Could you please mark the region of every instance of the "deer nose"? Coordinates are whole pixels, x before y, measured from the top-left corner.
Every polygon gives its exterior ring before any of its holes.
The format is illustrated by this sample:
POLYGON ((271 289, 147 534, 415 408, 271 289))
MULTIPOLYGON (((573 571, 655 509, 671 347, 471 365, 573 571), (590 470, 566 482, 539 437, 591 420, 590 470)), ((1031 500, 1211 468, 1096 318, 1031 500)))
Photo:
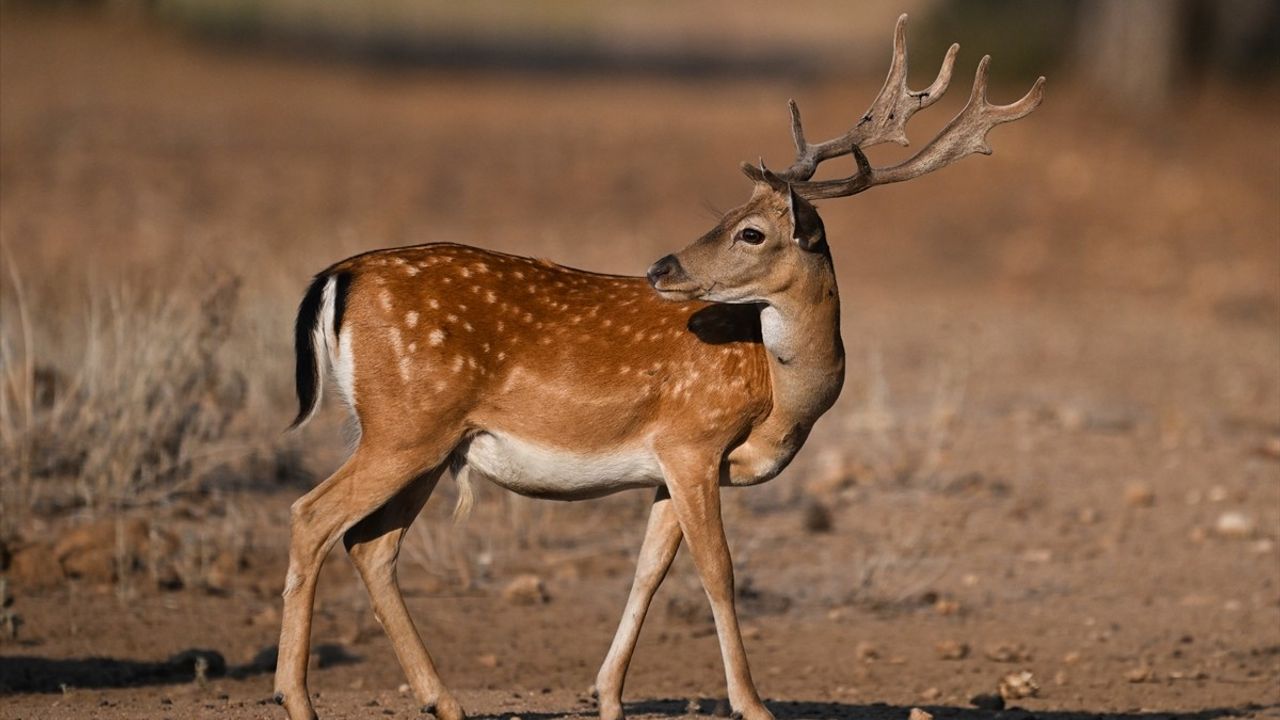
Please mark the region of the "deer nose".
POLYGON ((683 272, 678 259, 673 255, 669 254, 655 262, 649 269, 647 273, 647 278, 651 285, 655 285, 660 281, 664 279, 683 272))

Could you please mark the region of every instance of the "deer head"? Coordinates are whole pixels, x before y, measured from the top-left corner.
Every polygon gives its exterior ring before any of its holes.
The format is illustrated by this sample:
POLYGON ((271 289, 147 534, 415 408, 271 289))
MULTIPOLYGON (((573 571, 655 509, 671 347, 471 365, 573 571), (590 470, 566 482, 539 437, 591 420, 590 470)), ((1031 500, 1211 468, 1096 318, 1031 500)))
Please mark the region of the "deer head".
POLYGON ((911 90, 907 85, 906 14, 899 17, 895 30, 893 54, 886 82, 869 108, 846 134, 814 145, 806 141, 798 107, 790 100, 791 129, 796 151, 795 162, 786 170, 775 174, 763 165, 744 164, 741 169, 755 184, 750 200, 725 214, 717 226, 685 249, 654 262, 646 275, 654 289, 665 299, 768 304, 815 273, 829 274, 831 265, 823 224, 811 201, 851 196, 875 186, 912 179, 948 165, 971 153, 991 154, 985 135, 996 125, 1023 118, 1041 104, 1045 79, 1041 76, 1025 96, 1011 105, 993 105, 986 101, 989 55, 981 59, 968 103, 925 147, 904 162, 888 167, 872 167, 863 149, 887 142, 908 145, 905 127, 912 114, 936 102, 948 88, 959 45, 949 47, 935 81, 924 91, 911 90), (822 162, 850 154, 855 162, 855 173, 843 179, 812 180, 822 162))
POLYGON ((826 265, 830 262, 823 223, 814 207, 796 192, 795 188, 768 171, 764 171, 748 202, 728 212, 714 228, 681 252, 660 258, 648 271, 648 280, 663 298, 677 300, 698 299, 726 303, 764 302, 791 287, 799 276, 813 273, 815 265, 826 265))

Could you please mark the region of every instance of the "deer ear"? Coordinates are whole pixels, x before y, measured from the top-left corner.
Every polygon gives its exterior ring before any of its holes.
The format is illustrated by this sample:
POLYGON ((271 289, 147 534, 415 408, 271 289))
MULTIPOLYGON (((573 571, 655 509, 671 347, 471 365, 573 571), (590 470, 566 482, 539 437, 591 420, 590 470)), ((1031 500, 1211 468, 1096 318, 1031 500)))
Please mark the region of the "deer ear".
POLYGON ((801 249, 813 252, 818 252, 826 249, 825 227, 816 209, 813 205, 796 193, 794 187, 788 183, 786 192, 788 197, 788 210, 793 230, 793 239, 801 249))

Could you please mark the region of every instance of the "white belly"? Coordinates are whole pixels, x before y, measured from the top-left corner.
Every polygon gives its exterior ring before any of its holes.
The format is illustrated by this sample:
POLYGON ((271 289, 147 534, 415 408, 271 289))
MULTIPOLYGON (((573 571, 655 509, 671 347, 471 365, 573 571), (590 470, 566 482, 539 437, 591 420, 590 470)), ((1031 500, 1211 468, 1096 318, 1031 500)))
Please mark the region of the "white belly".
POLYGON ((579 453, 541 445, 498 433, 482 432, 471 438, 462 456, 471 470, 510 490, 527 496, 563 499, 579 499, 603 496, 621 490, 640 487, 655 487, 663 484, 662 472, 656 457, 647 445, 618 448, 606 453, 579 453))

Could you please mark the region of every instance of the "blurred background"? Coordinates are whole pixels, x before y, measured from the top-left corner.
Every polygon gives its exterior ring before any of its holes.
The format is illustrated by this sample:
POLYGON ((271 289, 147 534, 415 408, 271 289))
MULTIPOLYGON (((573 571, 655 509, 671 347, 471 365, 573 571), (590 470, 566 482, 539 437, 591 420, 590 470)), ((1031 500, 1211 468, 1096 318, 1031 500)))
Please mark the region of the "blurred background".
MULTIPOLYGON (((331 405, 300 434, 281 434, 294 412, 291 323, 309 276, 340 259, 373 248, 449 240, 627 275, 699 236, 750 192, 739 161, 790 162, 787 98, 798 100, 812 139, 844 133, 884 81, 896 16, 909 12, 910 86, 927 87, 951 41, 962 45, 950 93, 908 127, 912 148, 875 147, 871 161, 889 164, 921 147, 964 104, 979 57, 992 54, 992 101, 1013 102, 1045 74, 1048 99, 1031 117, 991 132, 992 157, 974 156, 938 174, 822 206, 841 282, 849 375, 842 398, 783 477, 725 500, 749 645, 764 694, 826 705, 777 711, 780 717, 842 717, 873 701, 965 705, 982 692, 1037 710, 1256 709, 1280 705, 1280 698, 1280 143, 1280 4, 1271 0, 732 2, 305 2, 301 0, 0 2, 0 597, 0 685, 30 717, 102 703, 101 717, 172 713, 160 700, 263 714, 284 571, 289 503, 335 468, 346 452, 343 411, 331 405), (191 682, 190 647, 211 649, 214 683, 191 682), (1000 679, 1026 670, 1037 692, 1000 689, 1000 679)), ((533 502, 486 488, 468 525, 450 525, 453 485, 444 482, 405 544, 400 581, 446 677, 485 712, 578 708, 621 610, 649 496, 633 492, 581 506, 533 502)), ((315 680, 334 714, 408 703, 394 659, 345 560, 334 558, 320 587, 315 680)), ((658 600, 628 686, 639 696, 713 699, 723 682, 697 577, 683 555, 658 600)))

